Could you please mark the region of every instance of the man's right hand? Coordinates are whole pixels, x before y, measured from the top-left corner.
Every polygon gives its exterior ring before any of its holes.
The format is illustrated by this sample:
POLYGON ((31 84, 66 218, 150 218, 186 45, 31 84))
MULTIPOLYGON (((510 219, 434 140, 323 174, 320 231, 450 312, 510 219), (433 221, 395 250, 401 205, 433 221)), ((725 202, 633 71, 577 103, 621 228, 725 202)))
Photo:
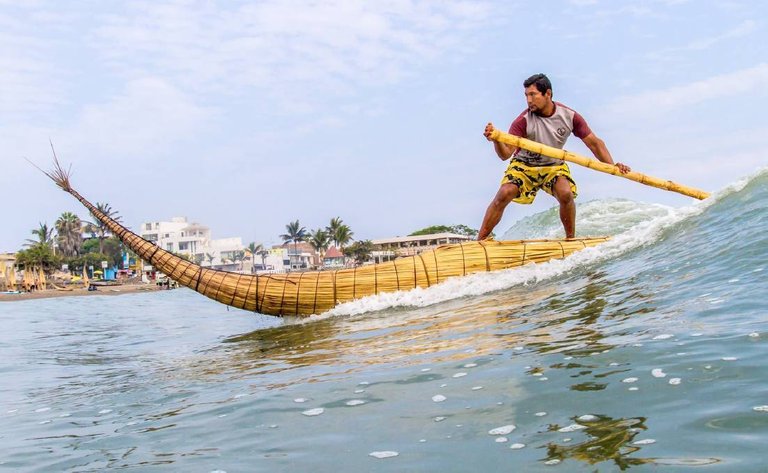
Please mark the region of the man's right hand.
POLYGON ((495 130, 494 126, 490 121, 486 126, 484 131, 484 135, 488 141, 493 141, 491 137, 491 135, 495 130))

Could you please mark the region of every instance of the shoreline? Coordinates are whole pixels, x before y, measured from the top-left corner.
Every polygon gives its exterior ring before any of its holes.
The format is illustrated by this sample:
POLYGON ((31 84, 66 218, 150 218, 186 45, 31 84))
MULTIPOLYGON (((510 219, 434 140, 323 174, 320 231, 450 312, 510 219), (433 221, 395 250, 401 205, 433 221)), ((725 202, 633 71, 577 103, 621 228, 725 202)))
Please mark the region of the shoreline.
POLYGON ((139 283, 141 284, 126 284, 110 286, 100 286, 96 291, 89 291, 84 288, 77 288, 69 290, 50 289, 30 292, 24 292, 17 294, 4 294, 0 293, 0 302, 7 302, 54 298, 61 297, 84 296, 117 295, 165 290, 165 287, 158 286, 154 284, 139 283))

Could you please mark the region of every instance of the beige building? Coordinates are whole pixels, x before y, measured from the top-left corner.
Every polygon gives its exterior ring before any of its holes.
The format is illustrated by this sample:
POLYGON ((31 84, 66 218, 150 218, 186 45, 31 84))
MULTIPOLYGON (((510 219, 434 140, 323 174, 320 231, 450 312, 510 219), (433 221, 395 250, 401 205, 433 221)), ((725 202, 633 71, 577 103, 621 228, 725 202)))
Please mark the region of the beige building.
POLYGON ((458 243, 473 240, 473 238, 465 235, 450 233, 438 233, 433 234, 398 237, 372 240, 374 248, 372 256, 374 262, 388 261, 398 257, 416 255, 424 251, 431 250, 441 245, 458 243))
POLYGON ((0 254, 0 290, 5 291, 11 291, 17 289, 17 277, 14 266, 15 264, 15 254, 4 254, 0 254))

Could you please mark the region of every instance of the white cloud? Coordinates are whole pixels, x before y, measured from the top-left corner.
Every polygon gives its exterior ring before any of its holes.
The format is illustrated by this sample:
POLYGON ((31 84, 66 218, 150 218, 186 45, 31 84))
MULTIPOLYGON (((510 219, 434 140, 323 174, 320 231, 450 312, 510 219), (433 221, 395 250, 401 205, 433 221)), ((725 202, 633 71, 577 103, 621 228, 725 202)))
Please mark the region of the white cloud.
POLYGON ((147 69, 154 69, 173 81, 198 90, 236 91, 241 88, 286 89, 301 94, 305 88, 347 88, 348 83, 387 83, 399 80, 422 62, 438 56, 452 54, 465 38, 464 31, 482 24, 492 12, 483 3, 463 2, 445 4, 419 1, 367 2, 336 0, 321 2, 271 0, 233 7, 226 3, 175 2, 158 4, 154 2, 132 4, 130 11, 105 17, 102 25, 94 30, 93 42, 110 66, 125 75, 143 75, 147 69))
POLYGON ((650 59, 676 60, 678 53, 684 53, 694 51, 703 51, 709 49, 717 44, 731 39, 740 38, 752 34, 756 29, 757 23, 752 20, 745 20, 736 26, 719 34, 713 34, 710 32, 704 37, 693 40, 681 46, 668 48, 658 51, 652 52, 647 55, 650 59))
POLYGON ((75 149, 88 151, 108 161, 113 156, 129 156, 140 157, 172 145, 178 139, 188 137, 201 129, 206 122, 215 116, 214 111, 197 106, 192 99, 163 80, 155 78, 145 78, 129 82, 124 91, 105 103, 86 106, 82 111, 80 119, 72 128, 62 130, 63 137, 75 149))
POLYGON ((745 94, 752 91, 763 92, 768 88, 768 63, 763 63, 753 67, 729 73, 719 75, 684 85, 646 92, 636 95, 620 97, 607 106, 603 113, 621 116, 658 113, 682 107, 699 104, 710 100, 745 94))
POLYGON ((7 17, 0 16, 0 86, 0 115, 9 118, 28 113, 34 113, 48 110, 51 106, 63 103, 64 99, 60 91, 61 83, 61 71, 49 59, 52 49, 48 43, 33 36, 31 32, 26 31, 7 17))

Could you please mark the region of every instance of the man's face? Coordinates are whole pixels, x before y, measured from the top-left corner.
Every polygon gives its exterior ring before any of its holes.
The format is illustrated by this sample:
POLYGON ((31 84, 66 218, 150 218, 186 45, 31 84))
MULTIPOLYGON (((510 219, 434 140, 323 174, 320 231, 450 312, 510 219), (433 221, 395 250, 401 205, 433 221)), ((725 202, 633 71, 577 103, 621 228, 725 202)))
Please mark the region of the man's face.
POLYGON ((525 88, 525 94, 529 111, 536 113, 541 112, 548 104, 551 99, 551 90, 547 90, 545 94, 542 94, 537 88, 535 84, 525 88))

